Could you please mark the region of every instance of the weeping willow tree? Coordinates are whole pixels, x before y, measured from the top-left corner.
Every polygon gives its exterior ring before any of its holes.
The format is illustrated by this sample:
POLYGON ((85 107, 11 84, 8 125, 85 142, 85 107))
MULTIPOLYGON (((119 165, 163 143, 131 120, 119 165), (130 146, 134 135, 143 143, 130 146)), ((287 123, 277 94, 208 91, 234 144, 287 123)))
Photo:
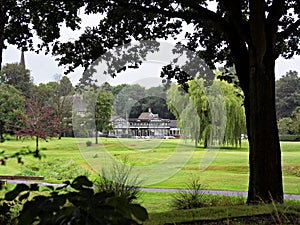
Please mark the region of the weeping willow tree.
POLYGON ((245 116, 243 104, 243 97, 242 92, 231 84, 217 80, 210 87, 205 87, 203 79, 197 78, 188 83, 189 87, 188 92, 183 91, 178 85, 172 84, 167 93, 167 103, 170 110, 175 116, 178 121, 178 124, 184 137, 193 140, 196 146, 201 143, 203 143, 204 147, 212 147, 224 143, 228 145, 237 146, 241 146, 241 134, 245 132, 246 128, 245 123, 245 116))

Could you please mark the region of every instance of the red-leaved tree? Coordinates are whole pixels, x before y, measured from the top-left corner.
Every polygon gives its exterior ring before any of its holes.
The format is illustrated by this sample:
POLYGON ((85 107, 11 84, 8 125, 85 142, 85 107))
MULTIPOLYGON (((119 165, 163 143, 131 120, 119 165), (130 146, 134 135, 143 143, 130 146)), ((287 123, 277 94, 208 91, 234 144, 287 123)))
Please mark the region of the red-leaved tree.
POLYGON ((52 137, 57 136, 60 130, 60 120, 56 116, 56 111, 50 106, 46 104, 43 100, 33 96, 33 97, 26 99, 26 105, 25 114, 19 116, 20 121, 22 125, 15 131, 16 135, 26 137, 30 137, 35 138, 36 143, 36 147, 34 156, 39 158, 39 139, 47 141, 47 139, 52 137))

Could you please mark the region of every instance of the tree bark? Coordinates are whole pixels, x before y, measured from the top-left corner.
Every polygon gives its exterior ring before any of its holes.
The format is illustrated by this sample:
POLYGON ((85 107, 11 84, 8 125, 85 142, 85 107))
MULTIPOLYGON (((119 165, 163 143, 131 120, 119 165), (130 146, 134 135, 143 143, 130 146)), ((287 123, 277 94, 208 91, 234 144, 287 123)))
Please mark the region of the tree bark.
POLYGON ((278 132, 276 117, 275 102, 275 75, 274 70, 275 60, 270 55, 266 54, 262 61, 255 57, 255 52, 250 50, 249 61, 250 63, 249 74, 248 93, 245 93, 245 101, 247 125, 249 140, 250 151, 249 158, 250 174, 248 190, 248 204, 263 202, 268 203, 272 201, 283 203, 282 173, 281 166, 281 155, 278 132))
POLYGON ((39 157, 39 138, 40 137, 36 136, 36 148, 34 156, 37 157, 39 157))

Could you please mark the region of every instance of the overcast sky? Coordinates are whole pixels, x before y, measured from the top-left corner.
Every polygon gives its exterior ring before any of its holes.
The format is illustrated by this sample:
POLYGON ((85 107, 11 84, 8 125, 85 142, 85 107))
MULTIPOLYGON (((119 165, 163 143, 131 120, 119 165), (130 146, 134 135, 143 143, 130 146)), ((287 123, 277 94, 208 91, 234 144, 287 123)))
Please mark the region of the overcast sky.
MULTIPOLYGON (((37 54, 33 52, 25 52, 25 58, 26 68, 30 70, 31 75, 34 79, 34 83, 38 84, 41 83, 46 83, 50 81, 53 81, 56 74, 63 74, 66 69, 63 67, 58 67, 58 64, 54 57, 50 55, 44 55, 43 53, 37 54)), ((275 74, 277 79, 286 74, 290 70, 296 70, 300 75, 300 56, 297 56, 290 60, 278 59, 276 62, 275 74)), ((12 63, 20 61, 21 52, 14 46, 8 46, 8 48, 4 50, 3 55, 3 66, 7 63, 12 63)), ((148 65, 144 67, 139 71, 133 71, 131 78, 134 76, 138 76, 139 73, 154 73, 159 74, 159 69, 161 65, 154 63, 149 63, 153 66, 148 65)), ((72 39, 76 39, 82 31, 71 32, 69 29, 63 28, 62 31, 62 36, 61 40, 66 41, 72 39)), ((99 15, 92 15, 88 16, 82 15, 83 20, 82 23, 84 27, 87 25, 91 26, 95 25, 99 19, 99 15)), ((76 84, 82 75, 83 71, 83 68, 77 68, 75 72, 68 75, 73 84, 76 84)), ((126 72, 126 76, 123 75, 121 80, 126 82, 126 77, 130 73, 126 72)))

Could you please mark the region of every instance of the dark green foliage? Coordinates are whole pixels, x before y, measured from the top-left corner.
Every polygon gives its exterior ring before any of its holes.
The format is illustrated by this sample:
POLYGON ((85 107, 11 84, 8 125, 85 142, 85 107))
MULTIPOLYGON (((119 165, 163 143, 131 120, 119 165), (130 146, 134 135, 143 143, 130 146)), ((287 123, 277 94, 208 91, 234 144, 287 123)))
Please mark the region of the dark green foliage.
POLYGON ((292 116, 292 112, 294 111, 296 107, 300 105, 300 77, 298 77, 298 75, 297 71, 288 71, 283 77, 276 81, 276 108, 277 118, 280 119, 286 117, 290 117, 292 116))
POLYGON ((17 220, 18 212, 16 209, 16 206, 18 206, 18 203, 3 201, 1 201, 0 204, 0 224, 10 225, 15 225, 17 224, 17 220))
POLYGON ((1 69, 0 76, 0 84, 4 84, 11 85, 21 92, 26 96, 29 96, 29 91, 31 87, 33 84, 33 82, 30 76, 30 71, 25 69, 23 65, 16 63, 12 63, 14 64, 7 64, 1 69))
POLYGON ((5 194, 5 201, 19 200, 23 200, 24 204, 19 216, 18 217, 18 225, 29 225, 33 224, 38 225, 68 225, 91 225, 100 224, 98 225, 116 224, 133 225, 146 220, 148 216, 146 209, 137 204, 133 204, 124 199, 117 196, 112 191, 106 192, 95 192, 93 188, 93 183, 84 176, 79 176, 72 182, 65 182, 64 186, 55 188, 53 187, 48 187, 51 192, 49 195, 36 195, 32 198, 28 197, 30 193, 38 190, 38 186, 21 184, 17 185, 15 189, 5 194))
POLYGON ((15 45, 19 48, 25 51, 32 50, 37 50, 37 52, 42 49, 46 50, 47 53, 50 50, 48 44, 52 42, 60 37, 60 29, 63 22, 65 22, 65 25, 73 30, 79 27, 78 24, 81 20, 78 14, 78 9, 83 6, 83 1, 49 1, 33 0, 25 1, 7 0, 3 1, 1 0, 0 5, 0 67, 1 69, 2 57, 2 51, 6 48, 8 44, 15 45), (34 34, 40 37, 41 42, 34 46, 33 39, 34 34))
POLYGON ((13 133, 15 124, 19 124, 18 121, 17 115, 22 114, 25 106, 25 102, 23 97, 21 96, 21 92, 11 85, 7 84, 0 84, 0 142, 4 142, 4 138, 3 134, 8 133, 13 133))
POLYGON ((300 135, 296 135, 282 134, 284 135, 279 135, 280 141, 300 141, 300 135))
POLYGON ((114 107, 113 109, 116 114, 124 118, 128 117, 133 118, 138 118, 142 112, 148 112, 148 109, 151 108, 152 112, 159 115, 160 118, 171 119, 175 119, 174 115, 170 111, 167 106, 166 99, 166 91, 163 86, 152 87, 148 89, 146 89, 138 84, 128 85, 120 85, 113 87, 114 99, 115 97, 114 103, 114 107))
POLYGON ((87 141, 86 144, 86 146, 92 146, 92 142, 91 141, 87 141))

